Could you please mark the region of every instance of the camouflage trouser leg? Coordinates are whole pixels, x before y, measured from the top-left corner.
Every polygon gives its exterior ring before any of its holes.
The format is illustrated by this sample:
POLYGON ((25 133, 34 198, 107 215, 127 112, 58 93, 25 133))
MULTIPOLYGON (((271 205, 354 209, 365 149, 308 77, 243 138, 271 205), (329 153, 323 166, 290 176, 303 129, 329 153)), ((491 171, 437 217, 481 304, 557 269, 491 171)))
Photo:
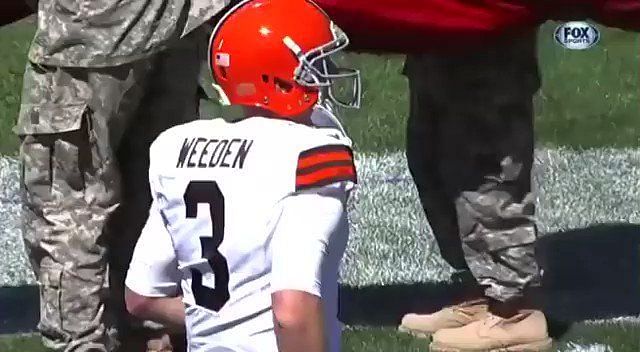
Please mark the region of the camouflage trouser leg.
POLYGON ((539 86, 535 46, 535 32, 516 40, 477 52, 455 55, 424 55, 408 57, 405 70, 409 78, 411 93, 411 113, 408 124, 408 137, 407 155, 410 169, 418 188, 423 206, 444 258, 456 269, 469 269, 479 284, 487 286, 486 295, 500 301, 506 301, 521 296, 524 287, 539 284, 540 274, 534 255, 534 245, 537 235, 533 219, 534 207, 530 176, 533 158, 533 117, 532 98, 539 86))
MULTIPOLYGON (((174 50, 159 54, 154 65, 154 69, 147 81, 147 86, 135 119, 127 130, 123 140, 116 153, 122 170, 122 200, 120 206, 108 224, 109 232, 112 233, 110 245, 111 252, 109 257, 111 296, 117 313, 123 344, 144 343, 144 335, 140 335, 142 324, 126 312, 124 301, 124 283, 135 245, 147 219, 151 200, 148 178, 149 158, 149 147, 158 134, 168 127, 197 118, 199 105, 198 78, 205 58, 208 43, 203 31, 191 34, 197 38, 194 45, 183 51, 174 50)), ((133 351, 129 346, 123 346, 122 352, 133 351)))
MULTIPOLYGON (((197 80, 199 60, 195 38, 188 38, 162 53, 147 59, 116 67, 102 68, 74 68, 46 67, 28 64, 25 72, 21 111, 15 131, 21 136, 22 186, 24 201, 23 234, 32 264, 40 285, 41 314, 39 328, 46 346, 58 351, 112 351, 114 343, 111 328, 119 319, 111 311, 122 312, 122 285, 112 284, 109 295, 107 273, 109 244, 121 243, 125 246, 133 246, 146 215, 146 160, 150 141, 158 132, 189 117, 195 117, 197 80), (123 199, 141 204, 120 212, 137 211, 120 219, 112 217, 123 199), (125 172, 124 181, 136 184, 121 186, 121 171, 125 172), (107 220, 112 219, 114 231, 107 231, 107 220), (141 196, 132 196, 136 187, 141 196), (114 305, 107 304, 110 295, 114 305)), ((128 262, 127 254, 114 248, 111 257, 122 255, 121 262, 128 262)), ((123 265, 115 265, 111 271, 121 271, 123 265)))

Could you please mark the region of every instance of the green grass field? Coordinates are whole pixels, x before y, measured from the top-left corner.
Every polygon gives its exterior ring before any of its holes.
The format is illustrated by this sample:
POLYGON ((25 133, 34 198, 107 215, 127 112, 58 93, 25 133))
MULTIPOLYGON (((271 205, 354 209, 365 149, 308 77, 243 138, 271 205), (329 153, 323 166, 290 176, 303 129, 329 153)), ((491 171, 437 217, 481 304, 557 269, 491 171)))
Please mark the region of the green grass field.
MULTIPOLYGON (((640 147, 640 37, 636 34, 607 29, 603 31, 601 43, 589 51, 573 52, 559 47, 552 40, 553 24, 542 28, 539 48, 543 87, 536 99, 536 124, 538 140, 541 144, 582 148, 606 146, 623 147, 640 147)), ((364 97, 362 110, 348 114, 345 123, 359 151, 380 152, 402 149, 404 145, 405 123, 408 110, 407 80, 400 74, 403 58, 366 55, 353 55, 352 60, 363 72, 364 97)), ((19 24, 0 29, 0 126, 0 154, 11 155, 16 154, 17 140, 11 131, 19 109, 22 75, 26 53, 33 31, 31 25, 19 24)), ((601 343, 614 346, 616 352, 640 352, 640 327, 633 324, 587 325, 579 324, 570 328, 557 343, 559 351, 563 351, 569 341, 582 344, 601 343)), ((426 342, 396 333, 393 326, 348 327, 344 337, 344 351, 390 351, 426 351, 426 342)), ((36 336, 12 336, 0 338, 0 352, 29 352, 44 351, 36 336)))

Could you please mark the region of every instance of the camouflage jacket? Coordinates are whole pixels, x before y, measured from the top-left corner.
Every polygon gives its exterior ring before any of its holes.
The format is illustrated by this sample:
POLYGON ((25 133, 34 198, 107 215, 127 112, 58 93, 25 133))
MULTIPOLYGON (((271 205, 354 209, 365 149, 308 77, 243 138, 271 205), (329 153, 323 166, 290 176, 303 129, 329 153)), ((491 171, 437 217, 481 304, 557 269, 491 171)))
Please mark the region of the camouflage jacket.
POLYGON ((28 56, 32 62, 40 64, 67 67, 98 67, 115 66, 143 58, 160 50, 173 40, 178 39, 220 12, 230 2, 228 0, 39 0, 37 30, 28 56))

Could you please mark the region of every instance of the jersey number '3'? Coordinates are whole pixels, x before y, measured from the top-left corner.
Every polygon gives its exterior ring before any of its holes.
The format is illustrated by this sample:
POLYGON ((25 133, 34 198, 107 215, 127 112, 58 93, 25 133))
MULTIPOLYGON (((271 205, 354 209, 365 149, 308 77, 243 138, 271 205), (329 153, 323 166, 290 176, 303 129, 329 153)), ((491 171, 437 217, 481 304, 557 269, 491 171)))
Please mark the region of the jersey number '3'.
POLYGON ((199 270, 191 269, 192 279, 192 289, 196 304, 205 308, 218 312, 230 298, 228 287, 229 279, 229 269, 225 258, 218 249, 224 238, 225 222, 224 223, 225 205, 224 197, 216 181, 191 181, 185 191, 184 198, 187 218, 197 218, 198 204, 203 203, 208 204, 212 223, 212 236, 200 237, 202 257, 206 259, 214 274, 215 280, 215 288, 204 286, 202 281, 203 275, 199 270))

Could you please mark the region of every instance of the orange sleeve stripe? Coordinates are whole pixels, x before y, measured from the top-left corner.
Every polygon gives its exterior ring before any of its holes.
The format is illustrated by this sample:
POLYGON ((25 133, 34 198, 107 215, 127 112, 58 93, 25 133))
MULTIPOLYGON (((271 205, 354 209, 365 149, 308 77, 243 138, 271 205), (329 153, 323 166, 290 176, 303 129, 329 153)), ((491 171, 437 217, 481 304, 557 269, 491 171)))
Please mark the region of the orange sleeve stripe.
POLYGON ((340 150, 338 151, 331 151, 319 152, 305 156, 301 156, 298 161, 298 169, 302 169, 316 165, 326 162, 341 161, 352 161, 353 157, 348 151, 344 150, 340 150))
POLYGON ((354 163, 352 150, 348 147, 343 145, 327 145, 308 150, 301 153, 299 157, 296 173, 296 190, 315 187, 321 187, 335 182, 348 181, 357 182, 357 176, 354 163))
POLYGON ((314 148, 301 152, 298 159, 298 169, 305 168, 325 162, 337 161, 352 160, 353 156, 352 150, 348 147, 344 145, 324 145, 319 147, 314 148))
POLYGON ((298 175, 296 179, 296 190, 299 190, 309 188, 326 186, 332 183, 344 181, 349 181, 356 182, 356 173, 353 164, 349 166, 333 166, 321 169, 305 175, 298 175))

